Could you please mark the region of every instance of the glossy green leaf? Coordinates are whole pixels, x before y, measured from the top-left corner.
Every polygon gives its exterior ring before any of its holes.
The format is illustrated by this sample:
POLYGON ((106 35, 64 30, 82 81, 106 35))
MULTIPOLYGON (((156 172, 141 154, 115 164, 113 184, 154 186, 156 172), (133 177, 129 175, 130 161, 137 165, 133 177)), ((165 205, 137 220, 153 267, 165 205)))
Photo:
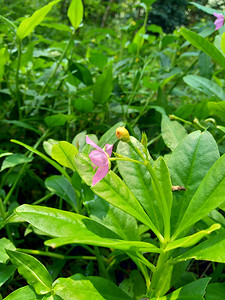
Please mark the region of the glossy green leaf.
POLYGON ((7 296, 4 300, 31 300, 42 299, 42 296, 36 294, 33 288, 32 287, 27 285, 27 286, 22 287, 16 290, 7 296))
POLYGON ((203 37, 194 32, 191 31, 185 28, 181 28, 181 32, 185 39, 189 41, 192 45, 204 52, 216 61, 219 65, 225 69, 225 58, 223 54, 211 43, 208 41, 203 37))
POLYGON ((76 210, 77 208, 76 196, 75 191, 71 183, 65 177, 56 175, 55 176, 51 176, 49 177, 45 180, 45 184, 48 189, 49 190, 66 201, 69 204, 76 210))
POLYGON ((136 45, 137 45, 137 49, 140 49, 142 46, 144 42, 144 40, 143 36, 145 33, 145 28, 143 25, 137 32, 134 37, 134 38, 132 42, 133 43, 136 45))
POLYGON ((209 284, 206 290, 205 299, 208 300, 224 300, 225 290, 225 284, 223 283, 211 283, 213 284, 209 284))
POLYGON ((185 129, 181 124, 176 121, 171 121, 164 113, 162 116, 161 129, 162 135, 164 142, 168 148, 169 148, 173 151, 182 140, 187 134, 185 129))
POLYGON ((83 17, 83 5, 81 0, 72 0, 67 13, 69 19, 71 23, 75 30, 76 29, 77 29, 82 21, 83 17))
POLYGON ((225 154, 219 158, 208 172, 194 195, 191 200, 178 227, 176 232, 176 236, 183 231, 193 225, 200 220, 217 207, 224 202, 225 186, 225 154))
POLYGON ((6 157, 3 162, 1 168, 0 172, 8 168, 11 168, 20 164, 22 164, 30 162, 34 159, 33 158, 25 156, 24 154, 17 153, 6 157))
POLYGON ((16 249, 12 242, 9 240, 5 238, 1 238, 0 241, 0 263, 5 263, 9 258, 5 250, 7 249, 12 250, 16 250, 16 249))
POLYGON ((98 77, 94 85, 93 86, 93 96, 96 102, 101 103, 105 103, 108 99, 110 96, 113 89, 113 84, 112 69, 112 65, 110 65, 104 70, 103 74, 98 77))
MULTIPOLYGON (((166 296, 157 298, 159 300, 190 300, 204 300, 204 297, 206 290, 208 284, 211 279, 210 277, 202 278, 192 282, 182 287, 167 295, 166 296)), ((152 300, 156 300, 156 298, 152 298, 152 300)))
POLYGON ((51 156, 52 151, 52 147, 53 145, 58 143, 59 142, 53 139, 48 139, 48 140, 43 142, 43 147, 46 153, 50 156, 51 156))
POLYGON ((219 224, 213 224, 211 227, 205 230, 202 230, 190 236, 187 236, 183 238, 173 241, 167 244, 165 251, 167 251, 180 247, 185 248, 190 247, 194 245, 198 242, 204 237, 208 235, 212 232, 221 228, 221 225, 219 224))
POLYGON ((17 208, 16 213, 33 226, 51 236, 60 237, 45 242, 45 244, 54 248, 64 245, 73 243, 80 244, 86 244, 107 247, 123 250, 136 251, 143 251, 160 253, 160 249, 149 243, 137 241, 124 241, 119 239, 118 235, 104 226, 87 217, 77 214, 56 209, 38 206, 27 205, 23 205, 17 208))
POLYGON ((176 256, 173 260, 174 262, 185 261, 193 258, 196 260, 205 260, 223 263, 225 263, 225 254, 224 250, 225 244, 225 231, 221 229, 219 233, 216 235, 207 239, 207 240, 201 243, 195 247, 177 257, 176 256))
POLYGON ((20 252, 15 251, 7 250, 7 254, 9 255, 10 259, 14 265, 18 268, 18 271, 27 281, 35 290, 37 294, 45 294, 51 291, 52 287, 52 279, 46 268, 35 258, 30 255, 20 252))
POLYGON ((34 30, 36 26, 40 24, 45 17, 55 4, 62 0, 56 0, 49 3, 45 6, 38 10, 34 12, 32 16, 23 20, 20 24, 17 31, 17 35, 19 38, 21 40, 27 36, 34 30))
POLYGON ((114 125, 102 135, 98 143, 98 145, 102 148, 104 147, 106 143, 111 144, 111 145, 115 144, 118 139, 117 140, 116 133, 116 129, 119 127, 121 127, 125 125, 125 123, 121 121, 122 122, 119 122, 114 125))
POLYGON ((209 132, 205 131, 201 133, 200 131, 195 131, 187 136, 183 140, 177 147, 169 157, 167 163, 170 173, 172 184, 174 186, 180 186, 186 188, 186 191, 174 191, 173 194, 174 199, 173 202, 171 226, 175 229, 183 216, 189 204, 191 199, 205 176, 210 169, 219 157, 219 153, 217 144, 213 137, 209 132))
POLYGON ((68 118, 67 117, 66 115, 60 114, 56 114, 58 115, 47 116, 44 120, 46 124, 49 128, 53 128, 58 126, 62 126, 66 123, 68 118))
POLYGON ((195 75, 190 75, 183 77, 184 82, 193 88, 198 90, 204 93, 209 96, 215 96, 219 98, 223 101, 225 100, 225 93, 221 87, 219 86, 214 82, 213 81, 203 77, 195 75))
MULTIPOLYGON (((141 204, 159 231, 162 232, 163 227, 163 222, 161 212, 158 206, 154 195, 153 190, 151 183, 151 178, 149 173, 144 165, 138 164, 133 162, 125 161, 117 161, 119 171, 123 178, 126 184, 141 204)), ((141 160, 137 154, 132 150, 128 144, 120 141, 117 148, 117 153, 130 158, 136 160, 140 161, 141 160)), ((144 156, 143 150, 143 146, 138 140, 133 137, 131 137, 132 144, 140 150, 144 156)))
POLYGON ((86 277, 82 275, 76 275, 71 278, 60 278, 56 280, 54 287, 54 292, 58 295, 65 300, 72 300, 70 299, 77 300, 85 299, 94 300, 131 300, 131 298, 124 292, 112 282, 107 279, 95 276, 90 276, 86 277))
MULTIPOLYGON (((95 185, 92 189, 96 194, 111 204, 119 208, 137 219, 146 225, 150 227, 153 231, 157 233, 156 227, 147 215, 138 201, 130 190, 124 182, 113 172, 109 170, 109 173, 99 182, 95 185)), ((78 172, 83 180, 90 186, 92 183, 92 179, 94 175, 94 171, 91 165, 91 162, 88 156, 82 154, 78 154, 75 159, 75 164, 78 172)))
POLYGON ((17 268, 13 265, 8 265, 0 263, 0 287, 13 275, 16 269, 17 268))
POLYGON ((77 169, 76 168, 74 162, 74 158, 75 156, 78 152, 77 148, 73 145, 65 141, 62 141, 57 144, 53 145, 52 150, 52 158, 54 159, 63 166, 67 167, 73 170, 77 169))
POLYGON ((135 219, 131 216, 123 211, 110 204, 104 200, 97 196, 92 201, 85 202, 85 206, 89 213, 90 218, 101 224, 105 226, 114 232, 123 239, 132 241, 133 240, 139 240, 139 233, 137 223, 135 219))

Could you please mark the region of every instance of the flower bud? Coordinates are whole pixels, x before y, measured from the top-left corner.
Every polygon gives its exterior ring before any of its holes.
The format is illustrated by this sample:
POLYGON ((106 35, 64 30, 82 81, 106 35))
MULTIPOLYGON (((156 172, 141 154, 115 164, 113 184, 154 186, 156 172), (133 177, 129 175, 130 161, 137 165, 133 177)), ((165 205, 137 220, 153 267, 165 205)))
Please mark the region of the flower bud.
POLYGON ((130 136, 128 130, 123 127, 118 127, 116 130, 116 134, 117 138, 124 142, 129 142, 130 140, 130 136))

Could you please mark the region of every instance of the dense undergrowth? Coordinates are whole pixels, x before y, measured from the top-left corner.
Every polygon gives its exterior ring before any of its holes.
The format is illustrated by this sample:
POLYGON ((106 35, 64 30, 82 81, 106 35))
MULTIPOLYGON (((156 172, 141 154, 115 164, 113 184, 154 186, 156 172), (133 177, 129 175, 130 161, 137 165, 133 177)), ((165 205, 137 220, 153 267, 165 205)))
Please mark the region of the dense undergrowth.
POLYGON ((164 33, 162 27, 151 22, 151 15, 157 15, 157 11, 151 10, 158 2, 153 0, 138 1, 133 5, 132 1, 109 1, 106 5, 96 1, 84 1, 84 11, 81 0, 64 1, 56 0, 37 7, 28 6, 26 16, 18 15, 23 9, 9 13, 3 8, 4 15, 0 16, 1 25, 0 72, 0 157, 2 162, 0 188, 0 298, 5 299, 139 299, 225 299, 224 267, 225 225, 224 213, 225 189, 225 124, 225 95, 224 91, 225 47, 224 25, 216 32, 213 13, 223 12, 195 3, 190 3, 186 21, 190 20, 191 10, 203 11, 207 17, 198 22, 178 27, 171 33, 164 33))

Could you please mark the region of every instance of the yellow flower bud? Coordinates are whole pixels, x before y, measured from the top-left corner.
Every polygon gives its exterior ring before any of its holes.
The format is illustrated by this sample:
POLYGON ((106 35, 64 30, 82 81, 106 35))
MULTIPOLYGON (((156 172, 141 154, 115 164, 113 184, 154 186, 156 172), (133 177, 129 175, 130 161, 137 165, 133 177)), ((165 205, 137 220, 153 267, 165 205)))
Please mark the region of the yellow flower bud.
POLYGON ((116 134, 117 138, 124 142, 129 142, 130 140, 130 136, 128 130, 123 127, 118 127, 116 130, 116 134))

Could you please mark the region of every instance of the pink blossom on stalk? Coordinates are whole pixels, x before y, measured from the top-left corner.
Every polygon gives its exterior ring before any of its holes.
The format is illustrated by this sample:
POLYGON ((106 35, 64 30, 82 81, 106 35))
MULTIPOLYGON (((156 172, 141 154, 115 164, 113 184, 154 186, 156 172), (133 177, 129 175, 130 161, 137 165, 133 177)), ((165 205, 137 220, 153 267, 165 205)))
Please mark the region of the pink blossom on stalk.
POLYGON ((224 25, 224 16, 222 14, 214 13, 212 14, 217 18, 215 22, 214 23, 216 27, 215 30, 217 30, 224 25))
POLYGON ((94 176, 92 180, 92 184, 93 186, 106 176, 109 170, 110 166, 109 157, 111 157, 113 146, 114 145, 106 144, 104 148, 105 149, 103 149, 98 146, 87 136, 86 137, 86 143, 94 147, 97 150, 93 150, 89 155, 89 157, 94 165, 94 170, 97 166, 98 167, 97 171, 94 176))

